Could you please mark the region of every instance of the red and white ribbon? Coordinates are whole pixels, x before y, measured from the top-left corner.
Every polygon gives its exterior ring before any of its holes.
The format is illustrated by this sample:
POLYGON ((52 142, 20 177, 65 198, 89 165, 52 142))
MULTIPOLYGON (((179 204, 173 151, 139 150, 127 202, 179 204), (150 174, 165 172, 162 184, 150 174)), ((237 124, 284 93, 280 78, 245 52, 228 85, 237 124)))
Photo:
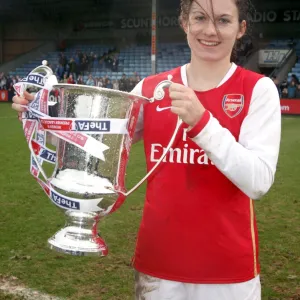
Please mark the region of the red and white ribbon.
MULTIPOLYGON (((35 96, 33 101, 26 106, 22 106, 27 110, 23 114, 22 120, 24 132, 31 154, 30 172, 41 186, 52 202, 57 206, 64 209, 86 212, 98 211, 102 211, 98 205, 102 200, 102 198, 96 199, 75 199, 61 194, 53 188, 42 167, 44 160, 55 165, 57 158, 55 152, 46 147, 46 131, 74 145, 92 155, 100 159, 105 160, 104 151, 110 148, 109 147, 87 134, 127 134, 127 127, 128 119, 77 119, 51 118, 48 114, 48 104, 50 88, 46 88, 42 88, 35 96), (45 180, 39 178, 41 173, 45 180)), ((23 94, 25 87, 26 80, 15 84, 14 88, 19 95, 23 94)), ((27 77, 34 81, 42 82, 41 77, 27 77)), ((37 84, 36 86, 42 87, 37 84)))

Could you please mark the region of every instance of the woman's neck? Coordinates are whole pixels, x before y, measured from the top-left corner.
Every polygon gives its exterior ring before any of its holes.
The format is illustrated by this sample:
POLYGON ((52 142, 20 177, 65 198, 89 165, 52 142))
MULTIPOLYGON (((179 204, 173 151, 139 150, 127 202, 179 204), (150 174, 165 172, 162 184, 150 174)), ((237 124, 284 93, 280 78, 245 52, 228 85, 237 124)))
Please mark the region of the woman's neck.
POLYGON ((198 60, 192 57, 191 62, 187 66, 187 76, 188 86, 194 90, 201 91, 209 90, 217 87, 223 79, 230 69, 232 65, 228 59, 222 61, 214 62, 209 61, 207 62, 198 60))

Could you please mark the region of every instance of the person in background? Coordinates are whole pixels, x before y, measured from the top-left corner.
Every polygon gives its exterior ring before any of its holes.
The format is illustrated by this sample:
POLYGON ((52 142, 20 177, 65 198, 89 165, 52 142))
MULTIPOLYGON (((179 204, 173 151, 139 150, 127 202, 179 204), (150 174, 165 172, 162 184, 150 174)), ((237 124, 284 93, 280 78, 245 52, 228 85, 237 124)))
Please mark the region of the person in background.
POLYGON ((86 80, 86 85, 93 86, 95 86, 95 82, 91 74, 90 74, 87 81, 86 80))
POLYGON ((135 86, 137 82, 136 83, 136 79, 133 75, 133 77, 130 77, 128 83, 128 90, 131 91, 135 86))
POLYGON ((291 78, 291 82, 292 80, 295 84, 295 85, 299 84, 299 80, 297 76, 294 74, 292 74, 291 78))
POLYGON ((109 78, 107 81, 106 88, 111 89, 113 89, 113 85, 110 80, 109 78))
POLYGON ((63 83, 67 83, 68 81, 67 73, 64 73, 62 81, 63 83))
POLYGON ((84 81, 82 75, 79 75, 77 78, 77 84, 84 85, 84 81))
POLYGON ((272 79, 274 83, 277 88, 279 96, 281 97, 281 91, 279 81, 276 76, 272 76, 272 79))
POLYGON ((74 75, 70 74, 68 79, 67 82, 69 84, 75 84, 75 82, 73 78, 73 76, 74 75))
POLYGON ((78 74, 77 70, 77 66, 75 61, 73 57, 70 60, 68 66, 69 64, 69 76, 72 75, 72 77, 75 81, 76 79, 77 74, 76 76, 77 72, 78 74))
POLYGON ((281 93, 283 90, 283 89, 288 87, 288 79, 286 78, 281 82, 280 87, 281 93))
POLYGON ((103 83, 103 79, 101 76, 97 82, 97 86, 100 87, 104 87, 103 83))
POLYGON ((295 98, 296 92, 296 84, 294 80, 291 80, 290 84, 288 86, 288 98, 295 98))
POLYGON ((288 90, 285 86, 285 88, 283 88, 281 95, 282 98, 288 98, 288 90))
POLYGON ((119 90, 119 84, 118 80, 113 80, 113 89, 115 90, 119 90))
POLYGON ((296 88, 295 97, 295 98, 300 100, 300 84, 298 84, 296 88))
POLYGON ((119 89, 122 91, 129 91, 128 86, 128 80, 126 74, 123 74, 119 82, 119 89))
POLYGON ((119 60, 117 56, 114 56, 112 60, 112 71, 114 72, 118 72, 119 60))

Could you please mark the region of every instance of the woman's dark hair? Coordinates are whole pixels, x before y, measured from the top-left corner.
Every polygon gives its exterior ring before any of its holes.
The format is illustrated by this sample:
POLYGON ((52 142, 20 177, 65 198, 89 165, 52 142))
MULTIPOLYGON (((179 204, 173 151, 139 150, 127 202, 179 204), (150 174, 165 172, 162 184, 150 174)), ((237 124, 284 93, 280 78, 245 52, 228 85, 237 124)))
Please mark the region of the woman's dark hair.
MULTIPOLYGON (((251 16, 254 14, 255 10, 251 0, 234 0, 236 4, 238 10, 239 18, 239 23, 241 23, 244 19, 247 23, 247 30, 245 34, 241 39, 237 40, 234 46, 231 57, 231 61, 236 62, 238 59, 238 54, 241 49, 247 50, 248 42, 246 44, 246 40, 250 38, 251 40, 252 26, 252 20, 251 16)), ((182 28, 184 22, 188 22, 189 14, 193 2, 197 3, 201 8, 205 11, 201 6, 196 0, 181 0, 179 22, 182 28)), ((212 0, 210 0, 212 9, 213 11, 213 5, 212 0)), ((215 24, 215 20, 212 20, 214 24, 215 24)), ((248 53, 243 53, 244 56, 248 53)), ((215 26, 218 32, 216 25, 215 26)))

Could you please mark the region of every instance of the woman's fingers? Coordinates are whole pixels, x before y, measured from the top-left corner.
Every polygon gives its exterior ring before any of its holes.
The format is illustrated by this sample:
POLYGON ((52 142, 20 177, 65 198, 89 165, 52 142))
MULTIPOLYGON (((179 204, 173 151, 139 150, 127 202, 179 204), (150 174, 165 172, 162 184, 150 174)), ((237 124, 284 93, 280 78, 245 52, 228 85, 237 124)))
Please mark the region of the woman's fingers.
POLYGON ((14 103, 22 105, 26 105, 31 101, 34 99, 34 95, 31 94, 25 91, 24 94, 24 96, 22 97, 18 95, 15 95, 12 100, 13 100, 14 103))
POLYGON ((22 112, 18 112, 18 120, 21 121, 22 121, 22 112))
POLYGON ((17 111, 20 112, 26 111, 26 109, 22 107, 22 105, 26 105, 31 101, 34 99, 34 95, 31 94, 25 91, 24 93, 24 97, 18 96, 20 95, 15 95, 12 100, 13 100, 12 108, 17 111))
POLYGON ((27 111, 26 110, 26 108, 22 107, 21 104, 13 103, 12 106, 13 109, 19 112, 27 111))
POLYGON ((18 95, 14 96, 12 100, 14 103, 14 104, 21 105, 26 105, 30 102, 28 100, 23 97, 17 96, 18 95))

